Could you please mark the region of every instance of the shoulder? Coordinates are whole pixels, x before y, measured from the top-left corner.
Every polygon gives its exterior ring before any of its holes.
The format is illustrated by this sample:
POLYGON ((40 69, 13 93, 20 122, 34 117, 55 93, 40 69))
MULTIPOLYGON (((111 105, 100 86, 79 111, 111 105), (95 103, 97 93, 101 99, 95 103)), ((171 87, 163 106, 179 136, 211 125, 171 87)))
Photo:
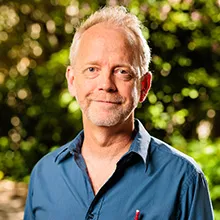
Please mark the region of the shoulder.
POLYGON ((46 175, 50 173, 56 172, 57 166, 57 158, 63 153, 64 155, 66 151, 66 154, 69 150, 69 145, 71 142, 68 143, 60 147, 53 151, 48 153, 41 158, 35 165, 32 171, 31 176, 41 175, 41 176, 45 174, 46 175))
POLYGON ((149 145, 147 169, 148 177, 152 178, 157 187, 157 191, 166 198, 166 196, 174 199, 175 197, 179 216, 178 219, 197 219, 198 215, 203 219, 213 219, 212 207, 210 198, 209 194, 208 185, 204 175, 199 165, 195 161, 194 159, 176 149, 160 140, 156 139, 158 138, 151 137, 150 145, 149 145))
POLYGON ((151 138, 151 139, 149 151, 149 159, 150 159, 159 167, 169 171, 173 174, 175 173, 181 175, 181 174, 185 176, 194 176, 198 174, 204 175, 200 167, 193 158, 183 153, 164 142, 154 137, 151 138))
POLYGON ((79 152, 81 149, 82 144, 84 136, 84 134, 83 129, 73 140, 69 142, 55 150, 51 152, 50 152, 41 158, 34 167, 31 173, 31 179, 35 179, 39 177, 44 178, 44 177, 48 179, 48 176, 56 176, 59 172, 59 168, 61 164, 64 164, 69 161, 73 161, 71 159, 73 156, 74 152, 79 152))
POLYGON ((68 143, 64 145, 51 152, 48 153, 41 158, 36 165, 37 166, 44 164, 48 164, 48 165, 53 162, 55 162, 57 157, 62 153, 63 153, 63 152, 68 150, 68 147, 69 143, 68 143))
POLYGON ((183 153, 169 145, 160 140, 156 138, 152 137, 150 142, 147 167, 147 171, 150 176, 155 176, 159 182, 167 186, 168 189, 172 185, 172 189, 176 189, 176 192, 180 193, 180 197, 187 196, 186 190, 192 197, 196 192, 205 192, 205 194, 208 194, 207 186, 207 182, 205 176, 202 171, 200 167, 193 158, 183 153))

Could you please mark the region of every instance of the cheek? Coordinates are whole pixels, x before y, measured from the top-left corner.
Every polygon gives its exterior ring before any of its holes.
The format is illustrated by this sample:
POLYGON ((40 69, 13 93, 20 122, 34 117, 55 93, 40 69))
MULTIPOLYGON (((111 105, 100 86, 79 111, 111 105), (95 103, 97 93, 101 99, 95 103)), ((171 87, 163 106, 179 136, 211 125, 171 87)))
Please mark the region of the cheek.
POLYGON ((132 92, 131 93, 133 99, 134 105, 137 105, 139 101, 140 95, 140 86, 138 82, 135 82, 133 85, 133 87, 131 89, 132 92))
POLYGON ((139 93, 140 93, 138 88, 135 82, 133 83, 129 84, 131 85, 126 85, 122 87, 121 88, 120 92, 122 96, 127 97, 125 98, 131 102, 136 102, 137 99, 139 99, 139 93))
POLYGON ((133 87, 132 94, 133 100, 135 104, 138 102, 139 98, 139 90, 135 87, 134 89, 133 87))
POLYGON ((79 79, 77 81, 76 79, 75 85, 76 91, 76 95, 79 97, 83 97, 89 94, 94 90, 95 86, 94 87, 94 82, 91 81, 93 80, 79 79))

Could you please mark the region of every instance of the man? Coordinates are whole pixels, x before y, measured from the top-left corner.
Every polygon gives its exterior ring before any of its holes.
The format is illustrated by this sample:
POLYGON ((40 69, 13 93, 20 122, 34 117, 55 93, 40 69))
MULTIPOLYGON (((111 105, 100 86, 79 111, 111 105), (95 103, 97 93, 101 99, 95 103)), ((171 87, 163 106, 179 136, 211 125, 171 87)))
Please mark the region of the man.
POLYGON ((40 220, 78 220, 89 219, 112 220, 140 219, 145 220, 169 220, 174 219, 187 220, 209 220, 213 219, 212 207, 205 178, 201 170, 193 160, 159 140, 149 135, 139 121, 134 118, 134 111, 138 103, 144 101, 151 85, 151 74, 148 70, 150 59, 150 50, 141 32, 138 19, 129 13, 122 7, 106 7, 92 15, 79 28, 74 37, 70 52, 70 66, 67 67, 66 76, 70 93, 75 97, 81 108, 84 130, 71 142, 49 154, 39 161, 32 172, 24 219, 29 220, 35 219, 40 220))

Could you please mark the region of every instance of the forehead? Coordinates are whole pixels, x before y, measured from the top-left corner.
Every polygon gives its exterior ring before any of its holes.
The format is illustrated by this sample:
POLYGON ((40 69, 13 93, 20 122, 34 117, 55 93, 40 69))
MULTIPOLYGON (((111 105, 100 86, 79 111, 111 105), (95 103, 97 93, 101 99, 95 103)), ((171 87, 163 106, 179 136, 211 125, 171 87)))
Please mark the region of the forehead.
POLYGON ((128 59, 133 59, 133 51, 131 43, 128 34, 123 28, 108 24, 104 23, 100 23, 91 27, 84 32, 80 37, 77 49, 77 56, 78 56, 82 55, 83 57, 88 56, 91 52, 93 57, 94 56, 99 54, 98 53, 103 56, 104 55, 110 53, 111 55, 114 54, 118 56, 125 57, 130 58, 128 59))

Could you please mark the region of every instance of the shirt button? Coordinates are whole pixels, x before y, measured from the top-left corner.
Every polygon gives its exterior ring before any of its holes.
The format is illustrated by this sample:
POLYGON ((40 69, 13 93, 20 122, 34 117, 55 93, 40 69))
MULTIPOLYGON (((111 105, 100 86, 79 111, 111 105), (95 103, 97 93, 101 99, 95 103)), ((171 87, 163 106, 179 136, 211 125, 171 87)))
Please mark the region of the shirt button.
POLYGON ((94 218, 94 214, 90 213, 88 217, 88 219, 93 219, 94 218))

